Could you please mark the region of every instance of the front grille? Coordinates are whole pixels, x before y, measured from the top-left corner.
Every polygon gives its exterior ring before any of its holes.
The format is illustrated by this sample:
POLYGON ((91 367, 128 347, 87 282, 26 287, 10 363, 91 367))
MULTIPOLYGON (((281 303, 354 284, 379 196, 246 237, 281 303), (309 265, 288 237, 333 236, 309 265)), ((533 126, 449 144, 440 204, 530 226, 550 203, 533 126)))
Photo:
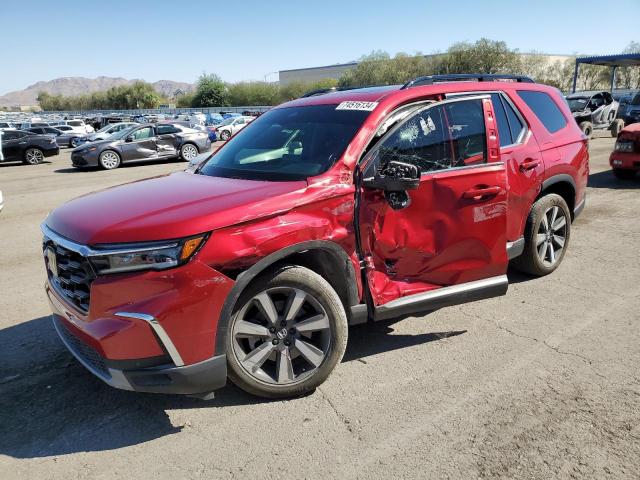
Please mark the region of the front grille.
POLYGON ((74 354, 87 364, 92 369, 100 375, 104 377, 110 378, 111 376, 103 358, 95 349, 83 342, 75 336, 61 320, 60 321, 55 315, 53 320, 56 324, 57 330, 64 341, 74 354))
POLYGON ((63 247, 46 238, 45 237, 44 250, 48 275, 51 282, 62 295, 82 312, 88 312, 90 303, 90 291, 91 285, 96 276, 88 260, 83 256, 73 251, 63 247), (47 259, 47 249, 52 249, 55 254, 57 271, 53 273, 52 268, 47 259))

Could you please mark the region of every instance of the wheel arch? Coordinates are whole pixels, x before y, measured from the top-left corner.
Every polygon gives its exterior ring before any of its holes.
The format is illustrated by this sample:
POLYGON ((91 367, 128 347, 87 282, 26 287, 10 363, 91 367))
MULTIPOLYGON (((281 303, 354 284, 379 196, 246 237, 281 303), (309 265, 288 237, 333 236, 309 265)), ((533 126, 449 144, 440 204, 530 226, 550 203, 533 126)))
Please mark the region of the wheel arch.
POLYGON ((344 250, 338 245, 333 242, 325 240, 315 240, 304 242, 281 249, 263 258, 246 270, 242 271, 236 278, 236 282, 227 296, 221 311, 216 329, 215 355, 226 354, 226 346, 227 328, 237 301, 245 289, 257 278, 263 273, 280 265, 292 264, 308 268, 323 277, 337 292, 343 304, 348 319, 350 315, 350 307, 360 304, 356 274, 352 261, 344 250))
POLYGON ((553 193, 560 195, 566 202, 570 212, 572 220, 575 218, 574 210, 576 206, 576 187, 575 182, 572 176, 568 174, 557 174, 547 179, 543 182, 541 191, 536 200, 548 194, 553 193))

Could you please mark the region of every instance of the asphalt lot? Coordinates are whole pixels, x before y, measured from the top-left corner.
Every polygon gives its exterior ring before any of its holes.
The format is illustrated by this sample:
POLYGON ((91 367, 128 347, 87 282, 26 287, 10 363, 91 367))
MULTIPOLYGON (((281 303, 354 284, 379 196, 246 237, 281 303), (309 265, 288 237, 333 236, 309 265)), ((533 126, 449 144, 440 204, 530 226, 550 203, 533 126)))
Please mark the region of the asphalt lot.
POLYGON ((640 242, 640 181, 620 182, 610 173, 607 161, 614 139, 603 137, 591 141, 591 176, 586 209, 573 226, 570 246, 560 269, 547 278, 534 279, 511 272, 509 293, 504 297, 443 309, 423 317, 351 328, 346 358, 324 385, 311 395, 291 401, 263 401, 228 385, 209 402, 179 396, 159 396, 114 390, 92 376, 67 353, 53 330, 43 289, 44 271, 41 258, 39 224, 50 210, 70 198, 101 188, 185 168, 184 161, 126 166, 114 171, 76 171, 70 167, 68 150, 41 165, 0 164, 0 186, 6 198, 0 217, 0 479, 141 478, 493 478, 638 478, 640 465, 640 261, 637 253, 640 242))

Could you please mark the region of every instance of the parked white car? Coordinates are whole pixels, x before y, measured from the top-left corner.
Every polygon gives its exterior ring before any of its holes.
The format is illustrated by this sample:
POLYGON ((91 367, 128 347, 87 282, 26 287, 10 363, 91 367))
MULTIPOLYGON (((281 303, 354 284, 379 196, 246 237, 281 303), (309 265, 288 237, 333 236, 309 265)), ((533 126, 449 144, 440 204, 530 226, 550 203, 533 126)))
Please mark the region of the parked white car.
POLYGON ((62 125, 55 127, 66 132, 70 130, 69 128, 62 128, 65 127, 71 127, 72 132, 84 135, 94 133, 95 129, 90 125, 86 125, 83 120, 67 120, 64 125, 62 125))
POLYGON ((237 117, 231 117, 226 119, 214 128, 217 136, 219 140, 226 141, 233 135, 243 128, 256 118, 248 116, 239 116, 237 117))
POLYGON ((206 125, 206 117, 203 113, 199 112, 194 112, 189 115, 188 121, 192 124, 206 125))

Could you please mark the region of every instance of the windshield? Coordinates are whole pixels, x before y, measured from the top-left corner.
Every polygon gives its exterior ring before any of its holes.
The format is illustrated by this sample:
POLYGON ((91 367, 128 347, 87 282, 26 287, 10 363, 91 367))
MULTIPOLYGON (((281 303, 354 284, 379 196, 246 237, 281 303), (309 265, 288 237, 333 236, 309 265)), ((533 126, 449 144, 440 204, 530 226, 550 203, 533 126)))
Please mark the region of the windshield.
POLYGON ((637 94, 636 94, 632 101, 631 100, 630 104, 635 106, 636 105, 640 105, 640 93, 639 93, 637 94))
POLYGON ((97 131, 96 133, 100 133, 109 131, 109 130, 114 128, 115 124, 109 124, 105 126, 97 131))
POLYGON ((233 178, 280 181, 299 180, 325 172, 338 160, 370 112, 358 110, 337 110, 335 105, 319 105, 317 106, 293 107, 271 110, 252 122, 215 154, 201 169, 199 173, 206 175, 233 178))
POLYGON ((585 97, 579 97, 575 98, 568 98, 567 101, 569 105, 569 107, 572 112, 576 112, 581 111, 585 109, 589 100, 589 98, 585 97))
POLYGON ((238 117, 229 117, 217 125, 221 127, 224 126, 229 125, 238 117))

